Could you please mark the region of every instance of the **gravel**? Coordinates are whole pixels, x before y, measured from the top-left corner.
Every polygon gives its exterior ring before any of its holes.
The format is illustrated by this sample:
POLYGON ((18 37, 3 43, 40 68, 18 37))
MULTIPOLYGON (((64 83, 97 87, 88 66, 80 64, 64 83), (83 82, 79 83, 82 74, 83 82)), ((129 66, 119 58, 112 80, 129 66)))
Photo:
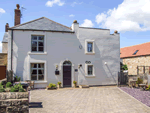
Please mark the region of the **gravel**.
POLYGON ((135 98, 140 101, 144 104, 148 106, 149 108, 150 106, 150 91, 142 91, 139 89, 135 88, 123 87, 118 87, 127 93, 135 98))

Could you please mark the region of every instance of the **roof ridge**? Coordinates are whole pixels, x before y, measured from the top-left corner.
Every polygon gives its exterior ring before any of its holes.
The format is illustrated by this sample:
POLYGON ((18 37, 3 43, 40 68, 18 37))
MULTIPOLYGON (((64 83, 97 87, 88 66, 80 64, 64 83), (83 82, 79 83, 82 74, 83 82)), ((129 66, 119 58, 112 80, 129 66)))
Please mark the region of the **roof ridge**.
POLYGON ((150 43, 150 42, 145 42, 145 43, 134 45, 121 48, 121 49, 134 46, 140 45, 148 43, 150 43))
POLYGON ((43 18, 45 17, 40 17, 40 18, 32 20, 33 21, 26 22, 12 27, 10 27, 10 29, 13 28, 27 24, 38 20, 43 18))
POLYGON ((71 30, 72 30, 70 27, 66 26, 54 21, 48 18, 44 17, 44 18, 57 24, 67 28, 71 30))

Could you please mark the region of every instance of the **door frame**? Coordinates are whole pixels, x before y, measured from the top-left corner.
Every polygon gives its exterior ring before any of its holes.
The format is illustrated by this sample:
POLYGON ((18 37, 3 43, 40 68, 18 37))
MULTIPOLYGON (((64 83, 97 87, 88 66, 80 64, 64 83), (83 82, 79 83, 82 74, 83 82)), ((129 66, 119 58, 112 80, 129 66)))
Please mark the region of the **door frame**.
POLYGON ((74 75, 74 64, 69 60, 67 59, 65 60, 60 63, 61 73, 60 72, 61 78, 61 84, 62 82, 61 86, 63 87, 63 63, 66 61, 70 61, 72 63, 71 68, 71 87, 73 87, 74 75))

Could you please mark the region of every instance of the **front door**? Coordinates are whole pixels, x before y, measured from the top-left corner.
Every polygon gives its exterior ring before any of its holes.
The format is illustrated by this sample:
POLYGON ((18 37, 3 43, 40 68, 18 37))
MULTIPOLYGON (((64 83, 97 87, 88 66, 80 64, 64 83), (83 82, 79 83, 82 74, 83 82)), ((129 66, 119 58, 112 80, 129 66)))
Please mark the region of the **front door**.
POLYGON ((71 87, 71 65, 64 65, 63 68, 63 87, 71 87))

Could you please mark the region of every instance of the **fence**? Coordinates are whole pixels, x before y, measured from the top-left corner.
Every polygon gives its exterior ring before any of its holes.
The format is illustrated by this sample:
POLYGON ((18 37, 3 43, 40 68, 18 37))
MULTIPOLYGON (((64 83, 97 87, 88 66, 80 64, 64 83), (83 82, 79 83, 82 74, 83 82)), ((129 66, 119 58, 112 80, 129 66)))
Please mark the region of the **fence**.
POLYGON ((128 81, 128 72, 120 72, 118 75, 118 85, 127 85, 128 81))

